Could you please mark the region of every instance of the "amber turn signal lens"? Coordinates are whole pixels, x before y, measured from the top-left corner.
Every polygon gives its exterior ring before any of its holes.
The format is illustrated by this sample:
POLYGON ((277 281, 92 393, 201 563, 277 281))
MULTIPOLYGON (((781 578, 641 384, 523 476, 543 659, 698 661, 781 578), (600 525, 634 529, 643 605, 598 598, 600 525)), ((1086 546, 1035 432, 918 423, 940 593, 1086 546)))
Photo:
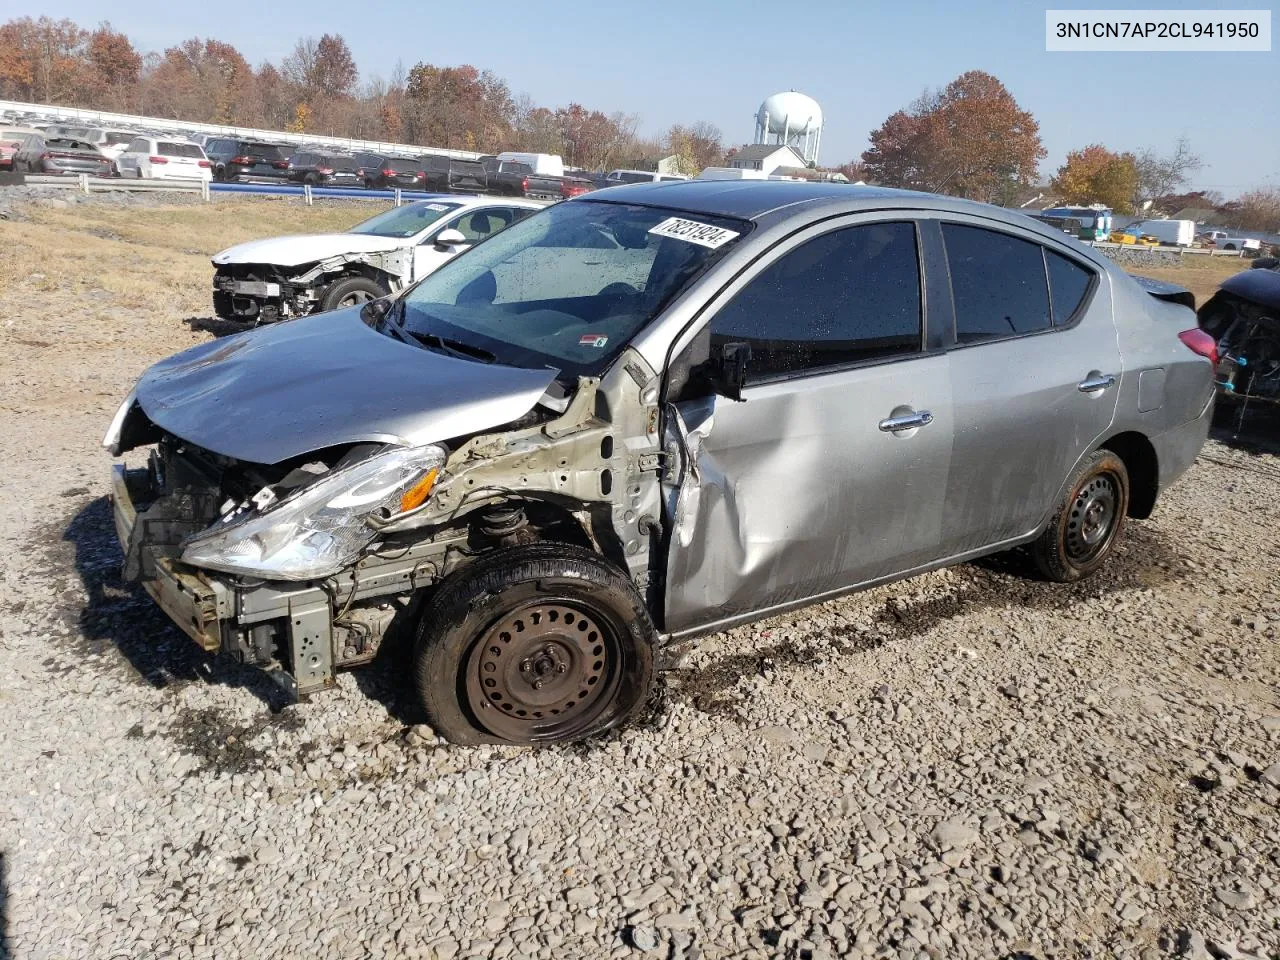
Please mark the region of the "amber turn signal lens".
POLYGON ((438 474, 438 469, 431 469, 417 483, 402 495, 400 506, 402 513, 420 507, 429 497, 438 474))

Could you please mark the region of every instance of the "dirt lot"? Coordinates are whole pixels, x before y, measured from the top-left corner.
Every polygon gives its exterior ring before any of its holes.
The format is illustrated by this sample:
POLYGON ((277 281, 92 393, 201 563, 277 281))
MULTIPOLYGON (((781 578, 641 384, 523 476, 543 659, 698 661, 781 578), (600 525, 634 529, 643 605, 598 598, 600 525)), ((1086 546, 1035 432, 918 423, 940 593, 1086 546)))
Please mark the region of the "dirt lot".
MULTIPOLYGON (((590 747, 528 751, 448 748, 419 722, 396 659, 343 679, 334 693, 273 714, 268 689, 254 674, 205 660, 140 593, 120 583, 99 436, 134 379, 151 361, 211 335, 183 321, 208 314, 209 253, 248 236, 341 228, 375 211, 372 205, 323 208, 264 199, 207 206, 24 208, 25 221, 0 221, 0 459, 6 473, 0 509, 0 734, 0 958, 181 957, 845 957, 1280 957, 1280 540, 1280 459, 1213 442, 1101 577, 1068 589, 1032 581, 1003 558, 928 575, 704 640, 669 679, 666 705, 651 722, 590 747)), ((1241 264, 1215 262, 1158 274, 1206 293, 1241 264)))

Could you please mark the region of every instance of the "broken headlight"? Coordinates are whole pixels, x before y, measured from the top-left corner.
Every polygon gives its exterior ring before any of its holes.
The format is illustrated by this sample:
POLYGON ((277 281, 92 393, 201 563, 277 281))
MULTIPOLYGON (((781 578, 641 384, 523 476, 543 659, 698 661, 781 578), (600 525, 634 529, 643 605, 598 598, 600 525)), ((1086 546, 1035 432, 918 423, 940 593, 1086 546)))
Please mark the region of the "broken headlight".
POLYGON ((111 421, 103 438, 102 444, 104 448, 114 456, 118 456, 120 452, 119 446, 124 423, 136 402, 136 388, 131 390, 127 396, 118 408, 111 421))
POLYGON ((414 448, 397 448, 328 474, 285 499, 248 518, 213 527, 187 540, 181 560, 194 566, 269 579, 306 580, 332 575, 355 561, 376 535, 365 519, 390 517, 425 501, 447 454, 443 448, 434 445, 414 448))

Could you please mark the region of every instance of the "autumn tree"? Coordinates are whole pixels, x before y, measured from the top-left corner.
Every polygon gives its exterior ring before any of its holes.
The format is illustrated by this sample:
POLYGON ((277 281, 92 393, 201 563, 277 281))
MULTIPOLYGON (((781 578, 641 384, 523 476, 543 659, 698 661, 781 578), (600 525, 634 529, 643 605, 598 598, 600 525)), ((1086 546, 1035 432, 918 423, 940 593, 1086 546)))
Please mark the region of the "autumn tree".
POLYGON ((1135 158, 1131 153, 1115 153, 1100 145, 1094 144, 1068 154, 1066 160, 1053 179, 1051 186, 1066 204, 1087 204, 1100 203, 1122 214, 1133 212, 1132 198, 1137 187, 1138 173, 1135 158))
POLYGON ((509 134, 513 117, 513 103, 507 83, 490 71, 481 71, 472 66, 440 67, 420 62, 409 71, 405 89, 404 119, 408 136, 442 147, 461 147, 469 131, 478 142, 491 143, 505 139, 509 134))
POLYGON ((724 155, 723 136, 718 127, 706 121, 700 121, 688 127, 678 124, 671 126, 666 139, 668 151, 680 158, 681 172, 693 176, 705 167, 719 165, 724 155))
POLYGON ((165 51, 159 63, 145 75, 142 94, 146 112, 158 116, 226 124, 243 124, 251 121, 254 111, 254 73, 247 62, 235 47, 217 40, 194 37, 165 51))
POLYGON ((85 53, 90 71, 89 80, 96 102, 117 109, 131 109, 142 70, 143 60, 127 36, 112 29, 110 23, 104 22, 88 36, 85 53))
POLYGON ((311 37, 302 38, 296 43, 293 52, 282 62, 281 71, 286 80, 298 88, 304 98, 309 101, 350 96, 358 79, 358 72, 353 57, 345 40, 339 35, 324 34, 318 41, 311 37))
POLYGON ((880 184, 948 193, 983 200, 993 200, 1011 185, 1035 182, 1039 160, 1046 154, 1040 140, 1037 123, 1029 112, 1022 110, 1011 94, 998 79, 979 70, 964 73, 938 92, 927 91, 904 110, 894 113, 870 136, 871 147, 861 155, 868 175, 880 184))
POLYGON ((7 97, 22 100, 34 100, 44 103, 78 105, 87 101, 89 73, 83 47, 88 34, 69 19, 55 20, 43 15, 37 20, 27 17, 11 21, 0 27, 0 91, 7 97))

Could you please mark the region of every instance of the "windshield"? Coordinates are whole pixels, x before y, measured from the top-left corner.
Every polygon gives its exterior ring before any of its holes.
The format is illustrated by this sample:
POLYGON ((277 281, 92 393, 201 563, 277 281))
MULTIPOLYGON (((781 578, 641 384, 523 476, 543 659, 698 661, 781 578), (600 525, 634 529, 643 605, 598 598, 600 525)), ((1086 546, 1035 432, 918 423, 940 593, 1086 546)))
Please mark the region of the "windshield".
POLYGON ((404 330, 429 347, 447 341, 476 355, 487 355, 504 364, 537 368, 550 366, 573 376, 598 374, 667 303, 751 228, 742 221, 639 206, 585 201, 558 203, 507 228, 436 271, 407 293, 398 312, 404 330))
POLYGON ((389 210, 352 227, 348 232, 394 238, 409 238, 424 230, 453 210, 458 208, 458 204, 419 201, 389 210))

